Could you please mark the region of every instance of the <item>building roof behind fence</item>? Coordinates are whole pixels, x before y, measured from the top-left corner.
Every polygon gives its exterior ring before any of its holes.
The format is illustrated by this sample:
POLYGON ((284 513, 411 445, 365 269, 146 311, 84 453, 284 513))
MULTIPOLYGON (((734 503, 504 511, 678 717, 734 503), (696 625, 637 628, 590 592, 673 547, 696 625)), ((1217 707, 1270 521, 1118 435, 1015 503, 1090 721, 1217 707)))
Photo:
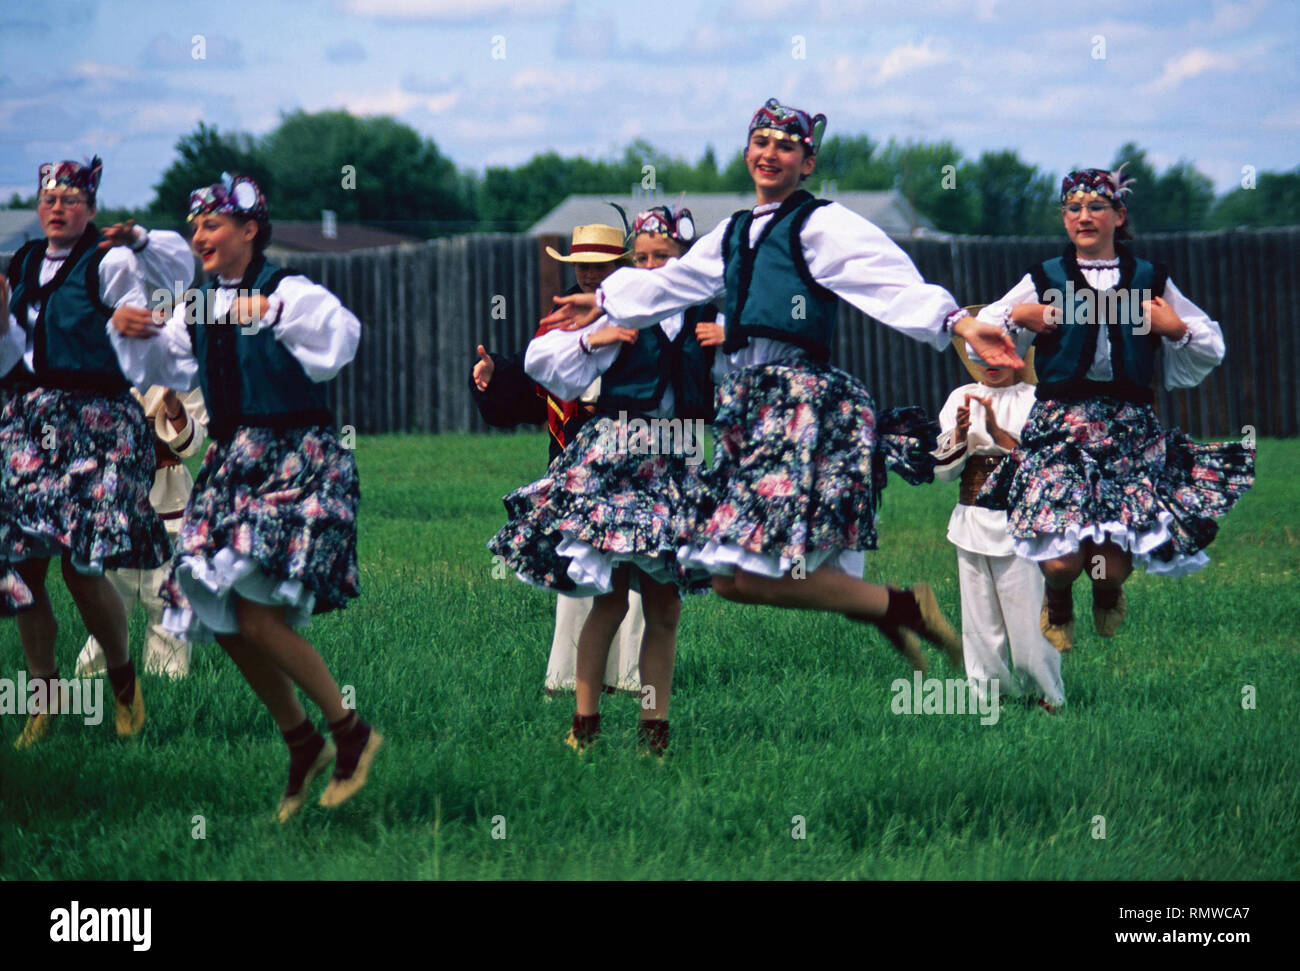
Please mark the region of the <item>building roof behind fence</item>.
POLYGON ((349 252, 357 250, 423 242, 420 238, 353 223, 337 222, 335 237, 324 236, 322 221, 293 221, 272 219, 272 240, 267 250, 333 253, 349 252))
MULTIPOLYGON (((639 211, 658 205, 678 203, 680 195, 658 191, 634 195, 598 194, 573 194, 527 230, 532 235, 555 234, 569 236, 575 226, 596 223, 619 225, 619 215, 607 204, 614 201, 625 208, 630 219, 639 211)), ((816 196, 833 200, 858 213, 892 236, 939 235, 931 222, 912 208, 898 190, 876 191, 837 191, 831 183, 805 186, 816 196)), ((687 193, 680 203, 690 209, 699 232, 703 234, 711 230, 738 210, 754 206, 754 192, 740 193, 687 193)))
POLYGON ((0 210, 0 252, 14 252, 26 242, 43 236, 39 216, 35 210, 19 209, 0 210))

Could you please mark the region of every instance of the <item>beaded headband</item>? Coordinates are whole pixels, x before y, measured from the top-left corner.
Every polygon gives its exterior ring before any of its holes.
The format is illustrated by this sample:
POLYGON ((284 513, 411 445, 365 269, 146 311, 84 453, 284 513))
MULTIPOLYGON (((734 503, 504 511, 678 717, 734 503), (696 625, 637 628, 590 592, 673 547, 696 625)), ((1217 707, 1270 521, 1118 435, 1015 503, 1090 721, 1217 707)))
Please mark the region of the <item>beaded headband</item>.
POLYGON ((1061 203, 1065 204, 1070 196, 1092 194, 1112 200, 1113 204, 1122 205, 1124 196, 1128 194, 1136 180, 1123 174, 1123 164, 1113 173, 1103 170, 1092 168, 1070 172, 1062 181, 1061 203))
POLYGON ((696 230, 690 210, 685 208, 674 209, 669 205, 655 207, 639 213, 635 218, 632 228, 632 235, 649 234, 664 236, 688 248, 696 237, 696 230))
POLYGON ((102 173, 102 159, 96 155, 88 162, 84 164, 69 160, 43 163, 39 168, 38 183, 38 193, 61 186, 84 191, 93 199, 97 193, 102 173))
POLYGON ((224 172, 220 182, 196 189, 191 193, 187 221, 191 221, 199 216, 211 213, 245 215, 264 222, 268 217, 268 209, 264 194, 250 177, 224 172))
POLYGON ((805 145, 811 155, 815 155, 822 139, 827 120, 824 114, 811 116, 803 110, 782 105, 773 97, 756 111, 749 124, 749 135, 759 130, 779 137, 791 137, 805 145))

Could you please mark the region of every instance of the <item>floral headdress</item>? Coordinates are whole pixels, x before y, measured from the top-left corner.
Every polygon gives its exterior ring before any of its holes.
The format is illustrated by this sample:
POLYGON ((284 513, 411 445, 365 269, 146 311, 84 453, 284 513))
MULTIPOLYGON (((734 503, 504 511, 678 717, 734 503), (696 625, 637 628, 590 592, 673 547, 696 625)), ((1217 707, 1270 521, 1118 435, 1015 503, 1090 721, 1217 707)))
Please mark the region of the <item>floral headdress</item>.
POLYGON ((804 110, 781 105, 775 98, 771 98, 755 112, 749 126, 749 136, 756 131, 763 131, 776 137, 793 138, 805 145, 811 155, 815 155, 822 139, 827 120, 824 114, 811 116, 804 110))
POLYGON ((84 191, 93 203, 99 186, 102 173, 102 159, 97 155, 85 164, 70 160, 43 163, 39 168, 38 183, 38 193, 60 186, 84 191))
POLYGON ((260 222, 268 219, 268 209, 264 194, 253 180, 246 176, 222 172, 221 182, 192 190, 187 220, 191 221, 201 215, 212 213, 242 215, 254 218, 260 222))
POLYGON ((1124 164, 1113 172, 1092 168, 1070 172, 1062 181, 1061 202, 1063 206, 1071 196, 1092 194, 1111 200, 1114 205, 1123 205, 1123 199, 1130 191, 1136 180, 1123 174, 1124 164))
POLYGON ((685 208, 663 205, 638 213, 633 223, 632 232, 634 236, 643 233, 664 236, 676 242, 684 248, 688 248, 696 239, 696 230, 690 210, 685 208))

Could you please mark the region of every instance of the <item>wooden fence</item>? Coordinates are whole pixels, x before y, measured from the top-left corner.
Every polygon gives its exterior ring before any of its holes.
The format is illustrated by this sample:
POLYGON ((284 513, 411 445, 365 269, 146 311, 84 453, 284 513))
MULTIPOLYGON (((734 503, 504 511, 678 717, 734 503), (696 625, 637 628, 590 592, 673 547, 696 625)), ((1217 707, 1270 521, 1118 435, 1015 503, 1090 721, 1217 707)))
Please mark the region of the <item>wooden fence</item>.
MULTIPOLYGON (((437 240, 418 245, 337 255, 297 254, 290 263, 338 294, 364 323, 358 359, 331 384, 330 395, 340 423, 363 433, 485 430, 468 390, 477 343, 493 351, 519 351, 525 346, 552 294, 572 282, 542 250, 546 243, 564 249, 564 240, 489 233, 437 240)), ((1248 424, 1260 435, 1288 437, 1300 434, 1300 345, 1291 316, 1300 305, 1300 228, 1143 236, 1133 244, 1137 254, 1168 263, 1179 289, 1220 323, 1228 350, 1225 362, 1197 389, 1158 394, 1157 407, 1163 421, 1199 437, 1239 437, 1248 424)), ((968 380, 953 353, 938 353, 883 326, 843 303, 834 362, 863 380, 881 407, 917 403, 936 415, 951 388, 968 380)), ((1031 263, 1062 251, 1063 238, 969 238, 899 241, 927 280, 942 285, 966 304, 991 302, 1012 287, 1031 263)))

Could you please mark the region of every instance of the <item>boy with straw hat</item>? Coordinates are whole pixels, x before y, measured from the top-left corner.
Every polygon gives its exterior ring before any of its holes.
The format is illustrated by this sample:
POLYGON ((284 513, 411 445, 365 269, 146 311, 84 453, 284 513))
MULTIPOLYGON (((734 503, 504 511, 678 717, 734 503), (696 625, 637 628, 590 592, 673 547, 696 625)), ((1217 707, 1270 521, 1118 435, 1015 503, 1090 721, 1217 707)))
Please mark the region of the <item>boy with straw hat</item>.
MULTIPOLYGON (((550 435, 548 464, 561 455, 593 413, 592 404, 599 395, 599 378, 577 400, 565 401, 535 382, 524 373, 524 353, 490 354, 481 344, 471 377, 471 392, 484 420, 493 427, 513 427, 520 424, 546 424, 550 435)), ((545 250, 555 260, 573 265, 578 284, 565 294, 594 293, 604 279, 616 270, 630 264, 624 233, 616 227, 600 224, 575 226, 568 257, 549 246, 545 250)), ((576 689, 577 640, 592 607, 592 598, 557 597, 555 630, 544 683, 548 694, 576 689)), ((638 661, 645 622, 638 592, 630 591, 628 610, 609 653, 604 682, 606 691, 640 692, 638 661)), ((541 328, 538 337, 551 328, 541 328)))
POLYGON ((936 478, 948 481, 960 478, 960 499, 950 518, 947 536, 957 549, 962 605, 962 647, 967 677, 982 697, 1036 692, 1038 705, 1053 713, 1064 701, 1060 656, 1040 631, 1038 614, 1044 580, 1033 562, 1016 557, 1006 512, 973 505, 985 478, 1019 442, 1019 434, 1036 399, 1032 349, 1023 368, 991 367, 970 351, 965 340, 955 337, 952 344, 975 382, 953 390, 939 416, 941 432, 936 450, 936 478))

